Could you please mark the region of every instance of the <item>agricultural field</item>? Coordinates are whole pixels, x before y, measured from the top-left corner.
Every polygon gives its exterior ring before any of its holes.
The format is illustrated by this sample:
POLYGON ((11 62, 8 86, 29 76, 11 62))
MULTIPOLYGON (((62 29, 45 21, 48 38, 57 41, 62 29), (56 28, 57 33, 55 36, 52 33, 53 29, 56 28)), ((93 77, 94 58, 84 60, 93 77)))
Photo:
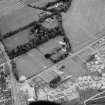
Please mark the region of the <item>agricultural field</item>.
POLYGON ((68 36, 72 41, 72 46, 74 46, 74 52, 79 50, 79 49, 84 47, 85 46, 86 46, 93 41, 94 41, 98 38, 102 37, 103 35, 104 34, 99 34, 104 31, 105 23, 104 16, 105 18, 104 10, 104 6, 105 2, 104 1, 94 0, 90 1, 92 0, 78 0, 78 2, 75 0, 74 0, 72 6, 68 11, 67 13, 63 15, 64 20, 65 20, 63 24, 66 31, 66 33, 68 36))
POLYGON ((33 49, 33 50, 29 52, 25 55, 23 55, 23 56, 18 58, 15 62, 16 62, 16 67, 18 68, 16 68, 18 72, 20 78, 23 74, 24 75, 28 78, 29 78, 34 75, 36 75, 43 71, 47 68, 51 66, 52 64, 50 61, 46 60, 40 52, 35 49, 33 49))

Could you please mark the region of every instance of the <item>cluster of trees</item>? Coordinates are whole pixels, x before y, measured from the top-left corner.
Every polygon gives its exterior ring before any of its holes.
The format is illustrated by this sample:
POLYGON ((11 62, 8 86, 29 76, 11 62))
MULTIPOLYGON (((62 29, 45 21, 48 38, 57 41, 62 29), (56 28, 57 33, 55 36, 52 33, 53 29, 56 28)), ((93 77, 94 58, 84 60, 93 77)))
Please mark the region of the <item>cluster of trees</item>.
POLYGON ((17 46, 17 47, 10 52, 8 52, 8 56, 9 54, 10 59, 14 59, 13 58, 21 55, 24 54, 33 48, 37 47, 36 46, 35 39, 30 40, 29 42, 22 45, 17 46))
POLYGON ((29 36, 33 36, 33 39, 31 39, 26 43, 22 45, 17 46, 17 47, 10 52, 8 53, 11 59, 13 59, 13 58, 18 56, 22 54, 24 54, 33 48, 35 48, 40 45, 46 42, 51 39, 56 37, 57 36, 61 35, 62 36, 63 35, 60 29, 58 28, 60 27, 56 27, 53 29, 49 29, 51 30, 46 29, 40 25, 36 24, 35 24, 31 30, 30 29, 29 36))
POLYGON ((54 63, 56 63, 67 57, 69 53, 68 51, 65 52, 61 51, 61 47, 60 50, 55 52, 54 54, 53 52, 49 54, 50 53, 45 54, 45 58, 49 59, 54 63))
POLYGON ((39 5, 38 7, 37 3, 27 4, 27 6, 31 7, 37 9, 35 8, 41 9, 47 11, 56 13, 54 12, 67 12, 68 8, 70 7, 73 0, 54 0, 56 1, 49 2, 44 5, 45 6, 41 6, 39 5))
POLYGON ((47 3, 45 7, 43 7, 44 9, 49 11, 52 12, 56 12, 54 11, 59 12, 67 12, 68 8, 70 7, 73 0, 57 0, 53 2, 49 2, 48 5, 47 3))
POLYGON ((44 55, 45 57, 45 58, 49 59, 54 63, 56 63, 67 57, 69 53, 71 50, 71 44, 70 44, 68 39, 67 41, 65 35, 64 38, 63 37, 65 44, 66 45, 63 45, 60 47, 55 48, 51 53, 48 53, 44 55), (65 50, 65 51, 64 52, 64 50, 65 50))
POLYGON ((56 27, 52 29, 47 29, 43 27, 40 25, 35 25, 30 31, 30 35, 34 35, 35 41, 36 39, 36 44, 39 45, 49 40, 50 39, 54 38, 59 35, 62 35, 62 33, 58 25, 57 27, 56 27))
POLYGON ((61 77, 59 75, 57 76, 53 79, 50 81, 49 85, 51 88, 55 88, 59 85, 61 81, 61 77))

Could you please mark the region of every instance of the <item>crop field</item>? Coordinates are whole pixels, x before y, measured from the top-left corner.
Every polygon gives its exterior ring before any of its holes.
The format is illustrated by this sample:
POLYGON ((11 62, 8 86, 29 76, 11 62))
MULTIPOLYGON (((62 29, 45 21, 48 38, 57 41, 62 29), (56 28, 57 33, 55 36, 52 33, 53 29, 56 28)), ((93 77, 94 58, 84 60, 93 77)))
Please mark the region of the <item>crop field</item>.
POLYGON ((24 55, 20 57, 16 60, 16 64, 17 66, 16 65, 18 72, 20 78, 22 74, 23 75, 24 75, 28 78, 34 75, 36 75, 44 70, 52 65, 52 63, 44 58, 42 54, 35 49, 32 50, 25 55, 24 55))
POLYGON ((105 5, 104 7, 105 2, 102 0, 101 1, 97 0, 78 0, 78 3, 77 0, 74 0, 72 7, 67 13, 63 16, 65 21, 64 22, 63 24, 66 31, 67 36, 71 39, 73 48, 74 53, 75 52, 82 48, 86 46, 90 43, 103 36, 101 35, 103 34, 98 34, 101 32, 104 30, 105 30, 105 10, 104 12, 105 5))
POLYGON ((3 35, 7 33, 18 29, 28 25, 33 22, 36 21, 40 20, 39 19, 39 14, 43 12, 42 10, 34 9, 29 7, 25 7, 25 6, 21 8, 20 9, 15 11, 15 12, 12 13, 7 15, 8 16, 4 16, 0 17, 0 26, 1 32, 3 35))

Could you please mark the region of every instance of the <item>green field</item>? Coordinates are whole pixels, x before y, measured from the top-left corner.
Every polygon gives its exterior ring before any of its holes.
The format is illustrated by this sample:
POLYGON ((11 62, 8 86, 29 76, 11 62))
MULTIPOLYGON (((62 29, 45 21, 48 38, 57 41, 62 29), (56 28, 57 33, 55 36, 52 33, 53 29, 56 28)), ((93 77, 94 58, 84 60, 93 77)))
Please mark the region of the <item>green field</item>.
POLYGON ((50 61, 46 60, 43 56, 38 50, 34 49, 32 50, 25 55, 22 56, 17 59, 16 62, 18 73, 20 78, 23 74, 24 75, 28 78, 30 78, 30 77, 39 73, 43 71, 47 68, 51 66, 52 64, 50 61))

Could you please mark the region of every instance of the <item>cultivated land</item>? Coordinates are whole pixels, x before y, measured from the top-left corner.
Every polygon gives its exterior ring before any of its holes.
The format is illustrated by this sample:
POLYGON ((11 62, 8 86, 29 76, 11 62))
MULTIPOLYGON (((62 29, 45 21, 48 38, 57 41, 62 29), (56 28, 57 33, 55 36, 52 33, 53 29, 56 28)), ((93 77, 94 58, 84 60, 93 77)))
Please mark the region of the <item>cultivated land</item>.
POLYGON ((105 27, 105 5, 104 7, 105 2, 102 0, 101 1, 97 0, 78 0, 78 3, 77 0, 74 0, 74 1, 71 8, 70 9, 67 13, 63 15, 64 19, 65 20, 63 24, 64 24, 64 27, 66 31, 66 33, 71 40, 72 40, 72 44, 74 51, 75 52, 92 42, 96 40, 96 39, 101 37, 103 35, 96 34, 103 31, 105 27))
POLYGON ((11 32, 19 29, 20 28, 21 28, 28 25, 33 22, 36 21, 40 20, 39 19, 39 14, 43 12, 44 11, 38 10, 40 9, 35 9, 28 7, 25 6, 21 8, 16 10, 10 14, 9 14, 6 16, 2 16, 0 19, 0 28, 2 31, 1 32, 3 35, 9 32, 11 32), (6 27, 8 28, 5 28, 6 27))
POLYGON ((16 60, 17 68, 18 74, 19 72, 19 77, 23 75, 24 75, 28 78, 30 78, 30 77, 38 74, 43 71, 47 68, 51 66, 52 64, 50 61, 46 60, 43 56, 37 49, 34 49, 32 50, 25 55, 24 55, 16 60))

